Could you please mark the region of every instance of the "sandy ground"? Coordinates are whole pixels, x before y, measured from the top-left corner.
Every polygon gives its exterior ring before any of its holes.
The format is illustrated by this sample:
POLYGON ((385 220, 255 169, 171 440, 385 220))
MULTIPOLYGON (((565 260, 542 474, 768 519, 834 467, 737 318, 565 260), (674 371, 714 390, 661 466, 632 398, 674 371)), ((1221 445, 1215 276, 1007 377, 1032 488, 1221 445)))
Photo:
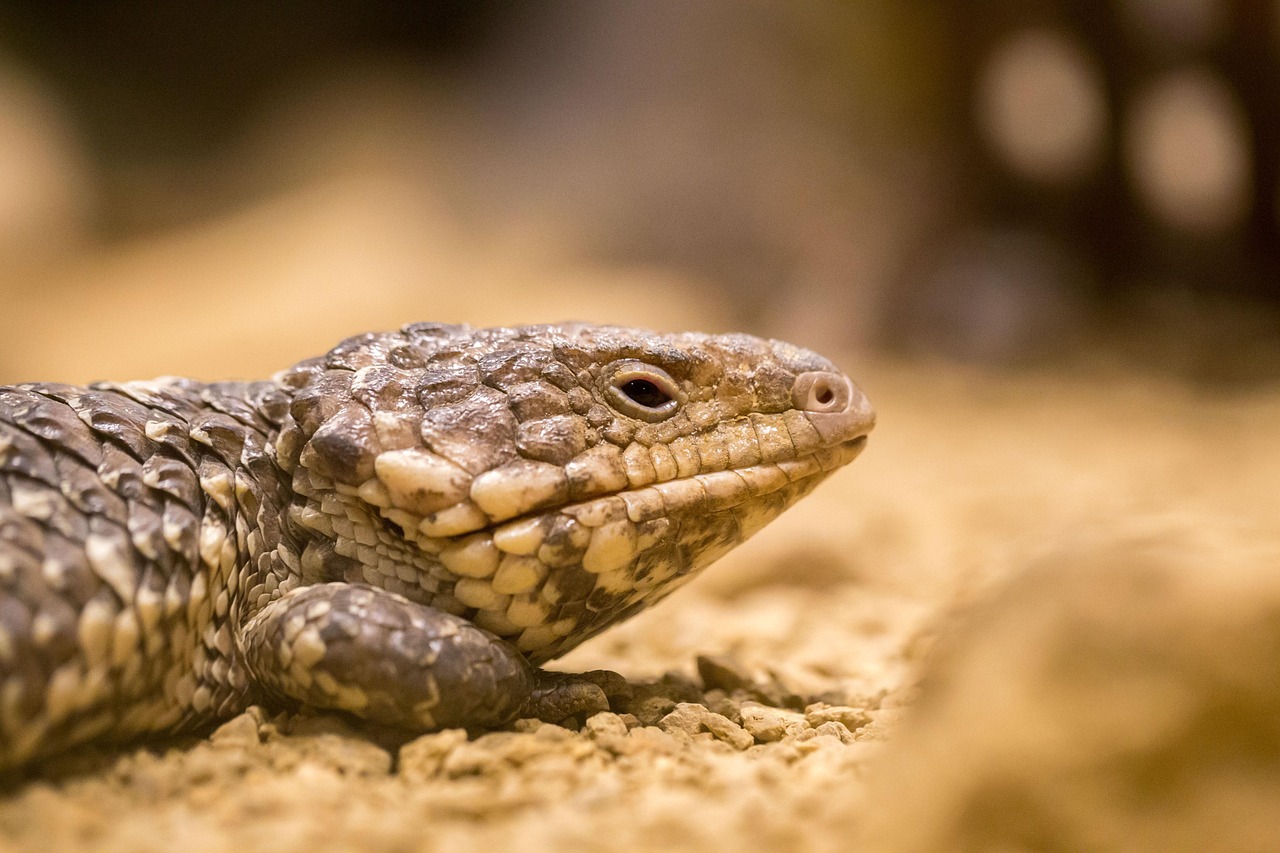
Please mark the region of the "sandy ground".
POLYGON ((4 849, 109 851, 582 849, 899 850, 968 849, 1263 849, 1280 844, 1280 688, 1274 664, 1280 651, 1280 580, 1276 579, 1280 493, 1280 388, 1208 393, 1168 381, 1086 371, 999 374, 932 365, 872 362, 854 370, 880 411, 880 424, 865 456, 681 593, 557 662, 564 669, 608 667, 626 675, 637 693, 611 712, 566 727, 532 723, 477 737, 453 730, 411 739, 353 729, 340 718, 250 713, 227 723, 206 739, 75 757, 0 799, 0 844, 4 849))

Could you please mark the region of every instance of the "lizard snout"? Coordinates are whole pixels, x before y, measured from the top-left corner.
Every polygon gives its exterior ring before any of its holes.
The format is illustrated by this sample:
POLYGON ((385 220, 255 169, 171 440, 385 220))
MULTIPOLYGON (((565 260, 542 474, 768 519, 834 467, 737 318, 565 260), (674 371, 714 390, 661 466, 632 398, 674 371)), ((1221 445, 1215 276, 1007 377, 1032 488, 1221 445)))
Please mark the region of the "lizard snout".
POLYGON ((834 444, 853 440, 867 435, 875 425, 875 412, 865 394, 847 377, 839 373, 826 371, 813 371, 800 374, 794 383, 792 396, 795 407, 804 412, 825 443, 834 444))

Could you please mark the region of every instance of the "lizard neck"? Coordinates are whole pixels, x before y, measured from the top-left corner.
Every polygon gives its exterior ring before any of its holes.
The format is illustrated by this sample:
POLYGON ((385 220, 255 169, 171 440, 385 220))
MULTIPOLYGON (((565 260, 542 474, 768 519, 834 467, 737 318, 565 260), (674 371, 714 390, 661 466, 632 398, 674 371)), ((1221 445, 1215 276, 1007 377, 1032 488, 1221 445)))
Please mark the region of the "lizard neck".
POLYGON ((194 724, 213 716, 224 716, 254 699, 238 641, 239 627, 264 606, 297 584, 300 547, 285 522, 292 497, 288 476, 276 461, 276 439, 289 407, 289 396, 273 382, 233 382, 199 383, 184 379, 167 382, 94 387, 121 393, 149 407, 157 417, 143 429, 147 438, 159 444, 156 455, 176 477, 199 490, 188 504, 196 520, 194 534, 170 540, 178 565, 186 565, 190 583, 183 602, 189 639, 186 649, 175 652, 192 655, 181 683, 165 689, 185 709, 184 719, 194 724), (190 473, 179 472, 184 463, 190 473))

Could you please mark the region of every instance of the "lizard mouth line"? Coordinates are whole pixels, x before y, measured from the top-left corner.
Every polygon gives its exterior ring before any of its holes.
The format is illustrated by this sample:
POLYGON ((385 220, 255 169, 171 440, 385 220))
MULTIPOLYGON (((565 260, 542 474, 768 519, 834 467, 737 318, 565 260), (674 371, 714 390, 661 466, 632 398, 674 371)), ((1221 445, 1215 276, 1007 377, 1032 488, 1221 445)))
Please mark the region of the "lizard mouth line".
POLYGON ((591 527, 599 526, 605 516, 616 513, 620 502, 625 508, 626 518, 634 524, 693 511, 721 512, 814 478, 819 479, 852 461, 862 452, 868 439, 866 434, 792 459, 695 474, 594 496, 558 505, 542 507, 473 532, 496 534, 515 530, 557 513, 565 514, 591 527))
POLYGON ((469 540, 479 533, 501 541, 528 536, 530 542, 541 536, 534 531, 560 513, 592 528, 612 520, 628 519, 635 524, 692 512, 722 512, 808 480, 815 481, 854 460, 867 444, 865 434, 791 459, 686 475, 663 481, 583 497, 576 500, 539 506, 514 516, 481 524, 468 524, 445 533, 432 529, 439 516, 421 519, 393 507, 378 506, 380 516, 405 533, 397 535, 414 541, 431 554, 469 540))

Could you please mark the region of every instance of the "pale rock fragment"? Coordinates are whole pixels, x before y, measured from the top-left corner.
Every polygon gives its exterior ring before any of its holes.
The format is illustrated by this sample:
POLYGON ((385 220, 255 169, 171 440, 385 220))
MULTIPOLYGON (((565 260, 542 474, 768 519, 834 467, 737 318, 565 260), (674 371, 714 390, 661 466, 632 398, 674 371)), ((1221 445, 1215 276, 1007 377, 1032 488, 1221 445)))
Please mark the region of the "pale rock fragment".
POLYGON ((658 724, 661 729, 668 732, 683 731, 692 737, 704 731, 709 732, 718 739, 739 750, 744 750, 754 744, 753 736, 741 726, 699 704, 693 703, 678 703, 674 709, 660 720, 658 724))
POLYGON ((763 743, 780 741, 789 736, 796 736, 810 728, 803 714, 792 711, 767 706, 752 702, 744 702, 740 709, 744 729, 757 741, 763 743))

